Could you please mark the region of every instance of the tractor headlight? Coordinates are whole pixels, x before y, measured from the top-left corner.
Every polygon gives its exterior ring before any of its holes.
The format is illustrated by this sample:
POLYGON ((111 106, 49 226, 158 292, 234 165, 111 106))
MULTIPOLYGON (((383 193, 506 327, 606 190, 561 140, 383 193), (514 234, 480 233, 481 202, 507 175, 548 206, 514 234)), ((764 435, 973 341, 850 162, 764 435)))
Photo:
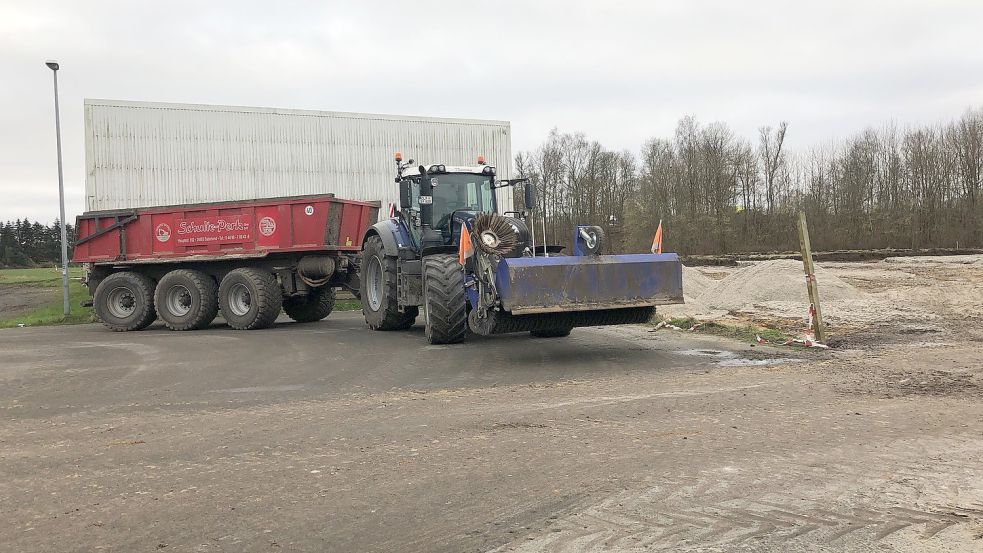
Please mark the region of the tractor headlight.
POLYGON ((496 168, 493 166, 485 166, 482 171, 483 174, 490 175, 495 175, 496 173, 496 168))

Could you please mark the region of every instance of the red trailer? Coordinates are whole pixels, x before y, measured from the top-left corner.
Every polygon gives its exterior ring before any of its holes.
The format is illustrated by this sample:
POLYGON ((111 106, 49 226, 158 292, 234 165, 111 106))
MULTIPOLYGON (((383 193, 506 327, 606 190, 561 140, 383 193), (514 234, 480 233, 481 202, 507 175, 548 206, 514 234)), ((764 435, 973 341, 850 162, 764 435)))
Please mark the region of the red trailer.
POLYGON ((365 230, 378 219, 379 203, 344 200, 328 194, 257 200, 89 212, 79 216, 73 261, 85 264, 85 278, 97 316, 109 328, 119 331, 143 329, 159 317, 171 330, 189 330, 209 326, 220 308, 227 323, 235 329, 263 328, 272 324, 282 309, 295 321, 308 322, 325 318, 334 306, 336 287, 358 291, 357 257, 365 230))

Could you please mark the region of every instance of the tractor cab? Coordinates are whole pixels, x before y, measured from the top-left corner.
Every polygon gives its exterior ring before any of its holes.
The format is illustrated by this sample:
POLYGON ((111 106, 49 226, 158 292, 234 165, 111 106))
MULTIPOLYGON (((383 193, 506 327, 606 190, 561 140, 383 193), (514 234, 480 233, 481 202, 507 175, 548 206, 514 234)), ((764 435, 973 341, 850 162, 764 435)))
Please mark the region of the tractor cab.
POLYGON ((433 232, 430 237, 432 245, 458 245, 462 224, 482 213, 497 213, 495 167, 486 165, 479 158, 479 166, 452 166, 440 164, 414 166, 412 159, 404 165, 398 161, 397 181, 400 185, 400 214, 415 242, 423 244, 426 221, 433 232))

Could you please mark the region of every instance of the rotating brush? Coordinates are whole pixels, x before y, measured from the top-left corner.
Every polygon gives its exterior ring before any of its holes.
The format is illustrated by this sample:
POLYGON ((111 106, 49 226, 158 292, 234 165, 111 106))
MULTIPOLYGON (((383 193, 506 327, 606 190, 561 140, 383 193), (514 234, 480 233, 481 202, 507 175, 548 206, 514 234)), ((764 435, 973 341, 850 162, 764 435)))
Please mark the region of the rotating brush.
POLYGON ((506 218, 496 214, 485 213, 477 216, 472 226, 473 232, 477 236, 476 244, 485 254, 505 256, 517 246, 518 238, 515 229, 506 218))

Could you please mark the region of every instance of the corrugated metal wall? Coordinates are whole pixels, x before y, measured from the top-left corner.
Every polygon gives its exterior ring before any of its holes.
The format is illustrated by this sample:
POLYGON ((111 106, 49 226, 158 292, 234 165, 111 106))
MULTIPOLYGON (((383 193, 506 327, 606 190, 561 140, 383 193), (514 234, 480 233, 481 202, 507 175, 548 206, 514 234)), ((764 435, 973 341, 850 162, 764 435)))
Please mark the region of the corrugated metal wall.
MULTIPOLYGON (((446 119, 350 113, 98 100, 85 100, 86 151, 86 210, 99 210, 326 193, 349 199, 382 201, 384 213, 389 202, 398 202, 393 155, 397 150, 419 162, 474 166, 477 154, 485 154, 489 164, 496 165, 501 179, 511 174, 510 126, 508 122, 446 119)), ((512 209, 511 188, 499 190, 500 205, 512 209)))

